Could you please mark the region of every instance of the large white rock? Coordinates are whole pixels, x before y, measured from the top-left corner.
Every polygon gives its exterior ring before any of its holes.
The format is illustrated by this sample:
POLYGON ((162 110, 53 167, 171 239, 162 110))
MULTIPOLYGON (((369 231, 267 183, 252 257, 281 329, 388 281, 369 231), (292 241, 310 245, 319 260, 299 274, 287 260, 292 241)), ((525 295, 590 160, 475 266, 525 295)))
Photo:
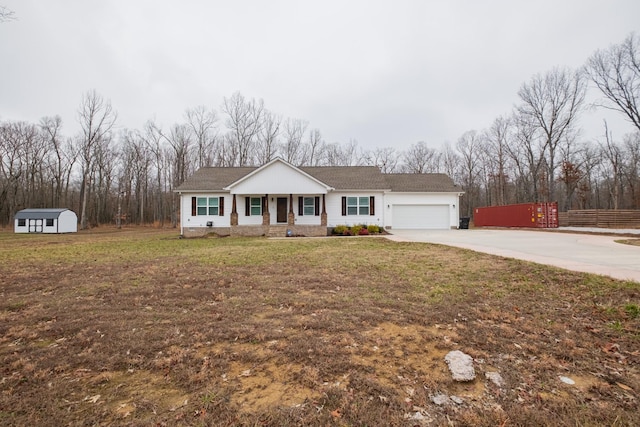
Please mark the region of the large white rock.
POLYGON ((476 376, 473 364, 473 358, 470 356, 458 350, 449 352, 445 357, 445 360, 452 374, 452 378, 456 381, 463 382, 474 380, 476 376))

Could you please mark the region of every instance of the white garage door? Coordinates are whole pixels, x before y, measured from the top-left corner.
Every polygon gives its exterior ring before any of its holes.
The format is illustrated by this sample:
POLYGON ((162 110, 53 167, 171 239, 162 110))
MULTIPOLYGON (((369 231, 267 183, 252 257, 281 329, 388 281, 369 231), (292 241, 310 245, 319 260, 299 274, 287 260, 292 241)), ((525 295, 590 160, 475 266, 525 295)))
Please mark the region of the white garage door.
POLYGON ((449 205, 393 205, 393 220, 392 228, 401 229, 450 229, 449 218, 449 205))

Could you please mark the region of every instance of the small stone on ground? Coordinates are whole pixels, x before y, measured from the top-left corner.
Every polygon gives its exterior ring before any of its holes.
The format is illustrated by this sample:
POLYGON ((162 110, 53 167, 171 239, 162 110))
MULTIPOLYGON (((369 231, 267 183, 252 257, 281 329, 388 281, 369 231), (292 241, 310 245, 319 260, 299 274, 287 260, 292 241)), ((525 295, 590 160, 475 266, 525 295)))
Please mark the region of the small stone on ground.
POLYGON ((452 378, 456 381, 463 382, 474 380, 476 376, 473 364, 473 358, 459 350, 449 352, 445 357, 445 360, 452 374, 452 378))
POLYGON ((562 382, 566 384, 573 385, 575 384, 575 381, 570 378, 563 376, 561 376, 559 377, 562 382))
POLYGON ((500 373, 496 372, 485 372, 485 377, 492 382, 497 386, 500 387, 504 386, 504 381, 500 373))

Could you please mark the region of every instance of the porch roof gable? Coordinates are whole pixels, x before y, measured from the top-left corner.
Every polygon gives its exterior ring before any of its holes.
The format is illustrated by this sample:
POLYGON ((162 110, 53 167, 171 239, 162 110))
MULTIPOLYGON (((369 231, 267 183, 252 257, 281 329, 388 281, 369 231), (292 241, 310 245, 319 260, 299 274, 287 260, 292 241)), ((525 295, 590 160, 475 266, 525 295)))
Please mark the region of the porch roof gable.
POLYGON ((294 166, 280 158, 277 158, 256 169, 223 188, 233 194, 325 194, 335 189, 301 169, 294 166))

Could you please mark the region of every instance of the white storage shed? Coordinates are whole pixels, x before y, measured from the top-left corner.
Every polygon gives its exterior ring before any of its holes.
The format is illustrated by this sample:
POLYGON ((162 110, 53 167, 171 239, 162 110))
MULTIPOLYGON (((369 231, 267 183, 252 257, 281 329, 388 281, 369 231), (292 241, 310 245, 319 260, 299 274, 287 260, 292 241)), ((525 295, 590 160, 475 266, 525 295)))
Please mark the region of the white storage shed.
POLYGON ((65 208, 56 208, 54 209, 25 209, 17 212, 14 218, 15 226, 15 233, 70 233, 77 232, 77 225, 78 221, 77 216, 73 211, 65 208))

